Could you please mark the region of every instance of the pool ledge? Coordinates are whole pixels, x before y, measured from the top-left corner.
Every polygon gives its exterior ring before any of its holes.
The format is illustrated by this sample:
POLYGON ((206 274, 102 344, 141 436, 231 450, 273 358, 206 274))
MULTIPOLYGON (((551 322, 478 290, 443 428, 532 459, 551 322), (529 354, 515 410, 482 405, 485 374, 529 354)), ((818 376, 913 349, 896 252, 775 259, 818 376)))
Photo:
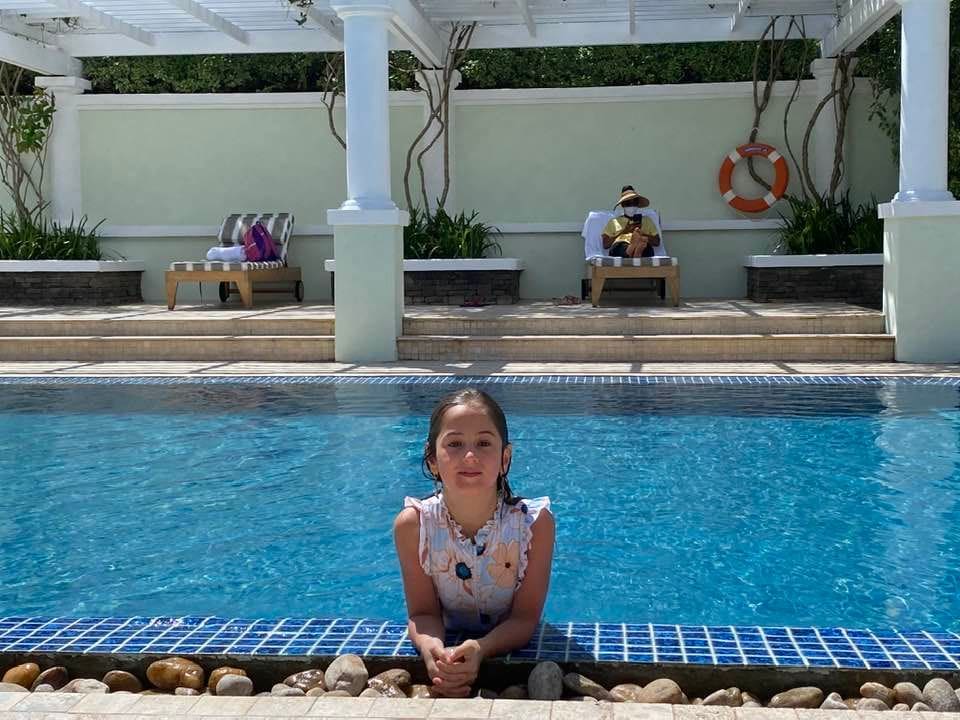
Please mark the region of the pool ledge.
MULTIPOLYGON (((960 670, 960 637, 957 633, 801 627, 713 626, 615 623, 547 623, 541 624, 528 646, 510 654, 505 661, 535 662, 550 660, 560 663, 605 663, 732 667, 955 672, 960 670)), ((283 659, 329 657, 350 653, 367 658, 394 659, 417 659, 417 652, 409 641, 405 623, 364 619, 287 618, 278 620, 190 617, 14 617, 0 618, 0 655, 155 655, 226 656, 283 659)), ((448 642, 457 642, 459 636, 449 636, 448 642)))

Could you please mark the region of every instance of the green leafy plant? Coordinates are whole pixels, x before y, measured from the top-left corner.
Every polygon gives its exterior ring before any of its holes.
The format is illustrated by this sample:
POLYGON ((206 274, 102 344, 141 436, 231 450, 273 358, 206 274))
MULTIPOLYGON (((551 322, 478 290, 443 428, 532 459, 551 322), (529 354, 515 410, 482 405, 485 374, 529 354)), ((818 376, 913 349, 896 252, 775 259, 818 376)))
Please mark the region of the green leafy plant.
POLYGON ((786 196, 791 211, 789 215, 780 213, 784 224, 778 232, 777 250, 791 254, 877 253, 883 250, 883 222, 878 218, 876 198, 854 207, 850 200, 848 191, 839 200, 831 202, 821 197, 802 198, 793 196, 786 196))
POLYGON ((43 219, 35 219, 12 212, 0 210, 0 260, 100 260, 104 257, 99 245, 98 231, 104 220, 89 229, 87 226, 87 216, 83 216, 78 222, 72 217, 69 224, 65 225, 43 219))
POLYGON ((410 211, 410 222, 404 229, 404 257, 408 259, 426 259, 479 258, 485 257, 492 253, 501 254, 501 247, 495 238, 500 235, 499 230, 478 220, 479 212, 473 211, 468 217, 464 211, 452 216, 441 207, 431 215, 419 208, 415 208, 410 211))
POLYGON ((44 176, 49 138, 55 110, 55 99, 41 88, 36 88, 31 92, 27 91, 28 78, 24 69, 0 62, 0 182, 6 189, 17 213, 24 218, 38 219, 47 206, 44 196, 44 176))

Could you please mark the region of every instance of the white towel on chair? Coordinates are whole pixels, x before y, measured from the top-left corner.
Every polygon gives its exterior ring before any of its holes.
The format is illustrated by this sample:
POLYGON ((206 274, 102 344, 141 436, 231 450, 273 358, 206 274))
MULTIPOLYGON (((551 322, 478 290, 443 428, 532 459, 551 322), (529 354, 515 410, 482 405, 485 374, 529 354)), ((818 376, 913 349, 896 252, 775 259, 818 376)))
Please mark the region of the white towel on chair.
POLYGON ((209 261, 236 262, 246 262, 244 247, 241 245, 227 247, 219 246, 210 247, 205 258, 209 261))
POLYGON ((608 255, 602 244, 602 233, 603 229, 606 225, 616 214, 608 211, 590 211, 583 226, 582 235, 584 242, 585 258, 600 256, 604 257, 608 255))

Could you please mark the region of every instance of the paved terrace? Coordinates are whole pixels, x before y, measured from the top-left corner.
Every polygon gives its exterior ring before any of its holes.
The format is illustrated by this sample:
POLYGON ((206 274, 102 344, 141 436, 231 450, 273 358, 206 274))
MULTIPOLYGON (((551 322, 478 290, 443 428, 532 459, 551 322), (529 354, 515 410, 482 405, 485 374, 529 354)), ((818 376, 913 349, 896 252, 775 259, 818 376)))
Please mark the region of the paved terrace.
MULTIPOLYGON (((117 362, 33 361, 25 362, 0 362, 0 375, 171 375, 194 376, 225 375, 567 375, 905 375, 960 376, 960 364, 913 364, 872 362, 730 362, 726 363, 670 362, 562 362, 476 361, 462 362, 412 361, 363 365, 332 362, 220 362, 216 361, 166 362, 135 361, 117 362)), ((678 308, 663 306, 653 300, 647 305, 638 305, 634 295, 612 296, 612 306, 593 308, 589 303, 560 307, 548 301, 527 301, 519 304, 470 308, 451 306, 409 306, 404 310, 407 321, 421 322, 434 320, 465 324, 525 321, 554 325, 559 321, 576 319, 594 326, 620 327, 625 332, 637 332, 644 324, 670 322, 693 323, 692 332, 737 332, 737 325, 760 318, 776 323, 808 318, 813 322, 862 322, 864 318, 881 317, 877 310, 837 303, 754 303, 744 300, 702 300, 685 302, 678 308)), ((260 304, 249 311, 235 304, 212 302, 202 305, 184 305, 171 312, 165 306, 146 304, 99 308, 0 307, 0 334, 6 334, 4 327, 32 334, 45 334, 76 321, 125 326, 124 332, 140 327, 143 334, 168 332, 173 323, 180 335, 210 324, 234 324, 235 332, 250 332, 253 327, 270 327, 274 322, 302 324, 307 328, 334 320, 334 306, 321 304, 307 305, 260 304)))
MULTIPOLYGON (((485 700, 356 698, 167 696, 159 695, 90 695, 51 693, 0 693, 0 720, 147 720, 189 718, 193 720, 229 720, 233 718, 369 718, 423 720, 916 720, 917 713, 888 711, 881 714, 875 711, 808 710, 716 707, 571 701, 485 700)), ((958 720, 960 713, 924 713, 923 720, 958 720)))

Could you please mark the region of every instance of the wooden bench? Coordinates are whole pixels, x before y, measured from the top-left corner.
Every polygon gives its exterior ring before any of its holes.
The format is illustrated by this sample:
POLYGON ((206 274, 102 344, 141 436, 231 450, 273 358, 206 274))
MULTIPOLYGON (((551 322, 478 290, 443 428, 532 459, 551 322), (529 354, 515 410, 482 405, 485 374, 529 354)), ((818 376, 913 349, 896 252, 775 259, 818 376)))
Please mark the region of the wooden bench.
POLYGON ((627 258, 603 256, 595 256, 588 259, 587 263, 590 268, 591 284, 591 304, 596 307, 599 303, 605 280, 609 278, 646 278, 663 279, 666 283, 673 307, 679 306, 680 295, 679 276, 679 266, 676 258, 660 256, 641 258, 627 258))
MULTIPOLYGON (((294 223, 293 213, 248 213, 230 215, 225 218, 218 234, 218 243, 224 247, 243 245, 244 234, 254 224, 259 221, 267 228, 274 240, 279 254, 279 260, 264 262, 226 262, 214 261, 192 262, 173 262, 165 275, 165 280, 168 309, 174 309, 178 284, 185 281, 208 282, 218 282, 220 300, 226 302, 233 293, 238 293, 244 306, 250 309, 253 305, 254 283, 292 283, 292 292, 297 301, 303 301, 304 291, 300 268, 287 266, 287 254, 294 223)), ((288 289, 277 290, 261 288, 257 292, 289 292, 288 289)))

